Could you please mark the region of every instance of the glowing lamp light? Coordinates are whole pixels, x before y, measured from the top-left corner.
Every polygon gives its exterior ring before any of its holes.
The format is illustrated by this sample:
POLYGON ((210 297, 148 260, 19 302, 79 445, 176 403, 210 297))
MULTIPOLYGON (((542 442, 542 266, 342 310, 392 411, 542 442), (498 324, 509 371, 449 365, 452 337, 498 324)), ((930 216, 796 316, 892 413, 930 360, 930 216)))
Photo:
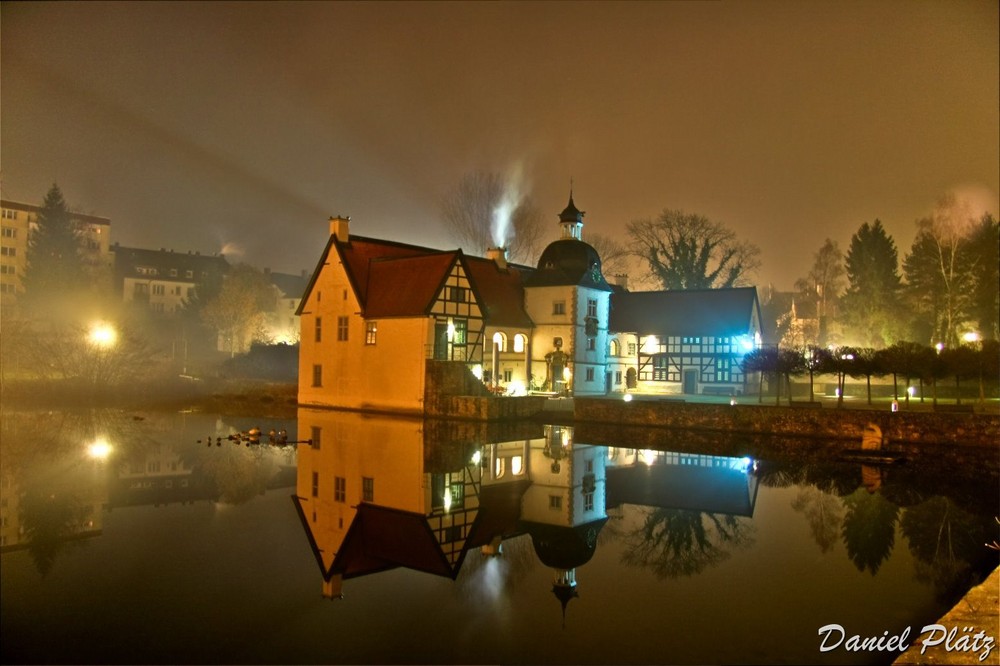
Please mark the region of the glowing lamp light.
POLYGON ((443 498, 444 504, 444 508, 446 512, 450 511, 452 503, 452 496, 450 488, 445 490, 443 498))
POLYGON ((744 353, 748 353, 754 349, 754 340, 750 337, 746 335, 740 335, 737 339, 740 350, 744 353))
POLYGON ((103 348, 110 348, 116 343, 117 335, 115 329, 108 324, 103 322, 95 323, 91 328, 88 337, 89 341, 96 346, 103 348))
POLYGON ((105 438, 98 438, 87 447, 87 455, 94 460, 106 460, 110 455, 112 448, 105 438))
POLYGON ((912 386, 908 386, 907 389, 907 393, 911 398, 915 396, 916 392, 916 387, 912 386))
POLYGON ((563 377, 564 381, 569 382, 571 378, 572 374, 571 369, 570 371, 569 367, 564 367, 563 370, 563 377))
POLYGON ((659 342, 656 336, 651 335, 646 338, 642 345, 642 351, 648 354, 657 353, 659 346, 659 342))
POLYGON ((935 348, 938 353, 939 353, 943 350, 944 346, 943 342, 939 342, 935 344, 935 348))
POLYGON ((452 342, 454 339, 456 329, 453 322, 449 322, 447 326, 447 338, 449 342, 452 342))
POLYGON ((633 398, 632 394, 627 393, 623 396, 623 400, 626 402, 630 402, 634 399, 633 398))
POLYGON ((479 465, 482 459, 481 452, 477 450, 473 455, 471 460, 472 464, 477 465, 479 465))
POLYGON ((648 466, 653 465, 657 458, 657 452, 653 450, 646 449, 641 451, 639 455, 641 461, 648 466))
POLYGON ((963 336, 963 340, 968 343, 972 343, 977 342, 980 338, 979 334, 975 331, 971 331, 964 334, 963 336))
POLYGON ((477 364, 478 365, 473 366, 472 371, 473 374, 480 382, 483 378, 483 370, 482 366, 477 364))
POLYGON ((515 396, 522 396, 527 395, 527 388, 524 383, 525 382, 515 380, 507 384, 507 388, 508 394, 515 396))
POLYGON ((513 475, 517 476, 522 474, 523 470, 523 460, 522 456, 513 456, 511 459, 511 470, 513 475))

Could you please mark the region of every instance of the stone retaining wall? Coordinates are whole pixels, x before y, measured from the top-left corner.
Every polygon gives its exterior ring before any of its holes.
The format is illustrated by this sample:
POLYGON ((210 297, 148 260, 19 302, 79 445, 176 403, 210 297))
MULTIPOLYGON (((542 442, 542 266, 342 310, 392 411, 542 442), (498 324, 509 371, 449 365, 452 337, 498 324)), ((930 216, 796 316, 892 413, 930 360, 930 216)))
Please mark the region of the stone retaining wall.
POLYGON ((859 447, 865 426, 872 422, 878 425, 889 443, 907 444, 949 444, 967 447, 991 447, 1000 451, 1000 416, 969 413, 885 412, 862 410, 815 408, 790 408, 786 406, 702 404, 645 400, 624 401, 620 399, 590 398, 576 397, 574 408, 574 420, 578 422, 660 427, 677 429, 846 440, 856 441, 859 447))

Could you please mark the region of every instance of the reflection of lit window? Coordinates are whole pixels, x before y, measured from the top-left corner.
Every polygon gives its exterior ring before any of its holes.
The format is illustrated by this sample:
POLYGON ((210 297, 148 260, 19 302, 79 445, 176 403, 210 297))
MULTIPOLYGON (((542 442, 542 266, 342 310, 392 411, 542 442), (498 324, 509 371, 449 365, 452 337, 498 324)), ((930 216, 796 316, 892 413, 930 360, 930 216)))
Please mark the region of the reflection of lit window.
POLYGON ((523 473, 523 460, 522 456, 513 456, 511 460, 511 464, 512 474, 516 476, 523 473))

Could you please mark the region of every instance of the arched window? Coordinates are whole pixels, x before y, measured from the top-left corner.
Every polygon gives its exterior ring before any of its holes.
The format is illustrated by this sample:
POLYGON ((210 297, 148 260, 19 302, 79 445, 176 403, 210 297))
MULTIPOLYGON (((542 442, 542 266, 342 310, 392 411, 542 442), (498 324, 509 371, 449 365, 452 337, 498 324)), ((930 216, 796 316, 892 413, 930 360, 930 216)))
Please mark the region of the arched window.
POLYGON ((620 344, 617 339, 613 339, 610 341, 609 352, 610 356, 615 357, 620 356, 620 344))
POLYGON ((496 332, 493 337, 492 340, 493 345, 499 345, 499 351, 503 352, 506 351, 506 337, 504 333, 500 332, 496 332))
POLYGON ((527 338, 524 334, 516 334, 514 338, 514 352, 518 353, 522 353, 525 351, 527 338))

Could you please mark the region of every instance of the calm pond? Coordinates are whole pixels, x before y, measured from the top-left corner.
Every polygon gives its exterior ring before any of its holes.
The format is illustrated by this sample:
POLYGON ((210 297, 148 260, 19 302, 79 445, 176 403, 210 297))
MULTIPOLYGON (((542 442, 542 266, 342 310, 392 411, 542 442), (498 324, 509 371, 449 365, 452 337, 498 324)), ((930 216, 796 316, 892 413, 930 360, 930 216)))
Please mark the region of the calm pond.
POLYGON ((907 463, 890 467, 629 448, 610 442, 585 442, 572 427, 528 424, 498 429, 301 409, 297 420, 248 419, 205 414, 101 411, 4 413, 2 427, 2 646, 4 663, 601 663, 889 663, 899 652, 821 651, 820 627, 839 624, 847 636, 893 636, 910 628, 910 643, 997 565, 997 553, 984 546, 997 535, 997 473, 907 463), (238 435, 256 427, 264 431, 250 442, 238 435))

